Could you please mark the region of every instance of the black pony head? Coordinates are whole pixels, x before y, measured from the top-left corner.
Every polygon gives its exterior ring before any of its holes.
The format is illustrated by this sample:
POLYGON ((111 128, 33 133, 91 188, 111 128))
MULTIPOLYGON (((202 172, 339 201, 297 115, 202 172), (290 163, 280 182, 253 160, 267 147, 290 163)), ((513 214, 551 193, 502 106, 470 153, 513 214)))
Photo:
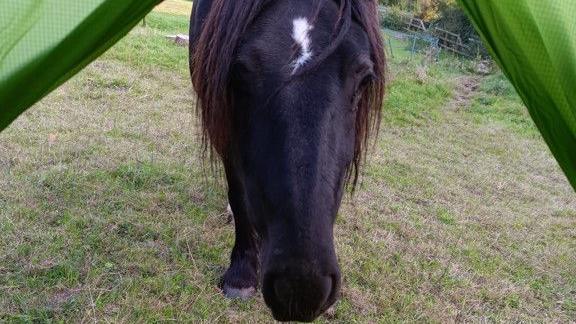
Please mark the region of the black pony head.
POLYGON ((241 226, 257 238, 254 249, 258 250, 261 283, 265 300, 278 320, 313 320, 337 299, 340 283, 340 277, 333 241, 333 226, 346 183, 350 180, 355 184, 369 136, 377 131, 385 86, 385 60, 378 22, 376 0, 205 0, 198 5, 191 31, 191 70, 203 130, 205 147, 219 157, 225 166, 229 187, 229 198, 237 220, 237 247, 241 226))

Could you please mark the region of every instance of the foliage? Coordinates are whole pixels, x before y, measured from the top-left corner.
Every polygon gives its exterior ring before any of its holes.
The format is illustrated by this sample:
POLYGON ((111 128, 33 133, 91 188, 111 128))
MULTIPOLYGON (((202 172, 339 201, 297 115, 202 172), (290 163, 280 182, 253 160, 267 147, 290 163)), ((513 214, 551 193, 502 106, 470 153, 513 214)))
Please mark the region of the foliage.
POLYGON ((418 5, 418 1, 416 0, 379 0, 379 4, 390 7, 397 7, 401 9, 402 10, 413 12, 417 11, 418 5))
POLYGON ((441 0, 434 6, 428 7, 431 8, 427 10, 422 14, 428 16, 433 16, 434 12, 438 12, 438 17, 434 22, 435 25, 443 29, 460 34, 464 42, 468 42, 469 38, 478 38, 478 34, 476 32, 472 23, 463 11, 455 2, 455 0, 441 0))
POLYGON ((467 33, 469 33, 468 29, 473 29, 470 22, 455 0, 380 0, 381 5, 394 9, 386 9, 392 14, 400 11, 407 12, 429 23, 440 24, 454 32, 460 31, 464 27, 467 33))
POLYGON ((402 10, 401 7, 395 6, 388 7, 384 10, 380 12, 380 19, 382 26, 390 29, 397 30, 402 30, 406 23, 406 19, 411 16, 408 12, 402 10))

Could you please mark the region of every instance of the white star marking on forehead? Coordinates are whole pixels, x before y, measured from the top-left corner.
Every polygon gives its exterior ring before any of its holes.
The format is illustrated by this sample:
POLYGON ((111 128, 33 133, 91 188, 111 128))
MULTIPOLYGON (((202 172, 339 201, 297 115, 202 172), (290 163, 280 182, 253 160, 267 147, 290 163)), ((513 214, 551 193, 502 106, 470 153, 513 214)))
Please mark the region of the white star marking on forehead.
POLYGON ((311 41, 309 33, 313 28, 313 26, 309 24, 308 20, 305 18, 298 18, 293 20, 293 30, 292 37, 297 44, 299 45, 300 49, 300 55, 292 62, 293 69, 292 73, 294 74, 296 71, 310 60, 313 54, 311 50, 311 41))

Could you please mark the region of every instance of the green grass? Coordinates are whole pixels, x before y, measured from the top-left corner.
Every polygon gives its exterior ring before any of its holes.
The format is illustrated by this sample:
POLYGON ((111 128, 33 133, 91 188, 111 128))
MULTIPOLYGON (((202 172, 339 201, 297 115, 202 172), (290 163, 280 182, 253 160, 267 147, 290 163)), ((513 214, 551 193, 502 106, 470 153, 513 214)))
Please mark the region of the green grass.
POLYGON ((172 34, 186 34, 188 29, 188 21, 185 17, 153 12, 146 17, 146 23, 148 28, 137 28, 133 30, 130 36, 125 38, 115 45, 113 50, 106 53, 103 58, 117 61, 126 62, 133 67, 143 68, 153 66, 184 73, 187 71, 188 57, 187 47, 181 47, 180 50, 175 50, 173 45, 164 37, 172 34))
MULTIPOLYGON (((233 240, 233 227, 227 223, 224 179, 206 172, 210 167, 202 160, 187 64, 187 48, 176 46, 164 38, 166 34, 187 32, 187 18, 154 13, 148 16, 146 28, 140 26, 97 61, 21 117, 0 136, 0 322, 60 322, 101 321, 124 322, 204 321, 217 322, 271 322, 271 317, 260 296, 250 301, 229 301, 215 288, 227 264, 233 240)), ((406 55, 390 60, 391 81, 380 135, 364 169, 355 196, 344 199, 335 229, 337 250, 343 274, 343 291, 334 313, 319 322, 476 322, 485 321, 542 322, 569 322, 576 318, 576 239, 576 197, 509 84, 498 73, 485 77, 472 74, 467 67, 472 63, 446 56, 437 64, 421 66, 423 57, 406 55)))
POLYGON ((479 123, 492 123, 509 128, 518 133, 534 137, 538 137, 539 135, 528 113, 514 89, 501 73, 496 74, 488 77, 481 83, 479 93, 469 108, 469 112, 473 114, 475 120, 479 123))

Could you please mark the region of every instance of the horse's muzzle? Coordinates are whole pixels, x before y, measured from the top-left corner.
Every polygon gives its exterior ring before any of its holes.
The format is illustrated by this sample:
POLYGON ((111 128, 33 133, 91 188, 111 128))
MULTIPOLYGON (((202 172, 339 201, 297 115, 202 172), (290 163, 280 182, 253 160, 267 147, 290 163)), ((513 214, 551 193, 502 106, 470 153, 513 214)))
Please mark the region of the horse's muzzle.
POLYGON ((272 311, 274 318, 279 321, 292 321, 311 322, 328 309, 338 298, 340 286, 340 276, 338 271, 329 275, 319 275, 312 273, 290 272, 280 273, 266 273, 264 277, 262 290, 266 304, 272 311))

